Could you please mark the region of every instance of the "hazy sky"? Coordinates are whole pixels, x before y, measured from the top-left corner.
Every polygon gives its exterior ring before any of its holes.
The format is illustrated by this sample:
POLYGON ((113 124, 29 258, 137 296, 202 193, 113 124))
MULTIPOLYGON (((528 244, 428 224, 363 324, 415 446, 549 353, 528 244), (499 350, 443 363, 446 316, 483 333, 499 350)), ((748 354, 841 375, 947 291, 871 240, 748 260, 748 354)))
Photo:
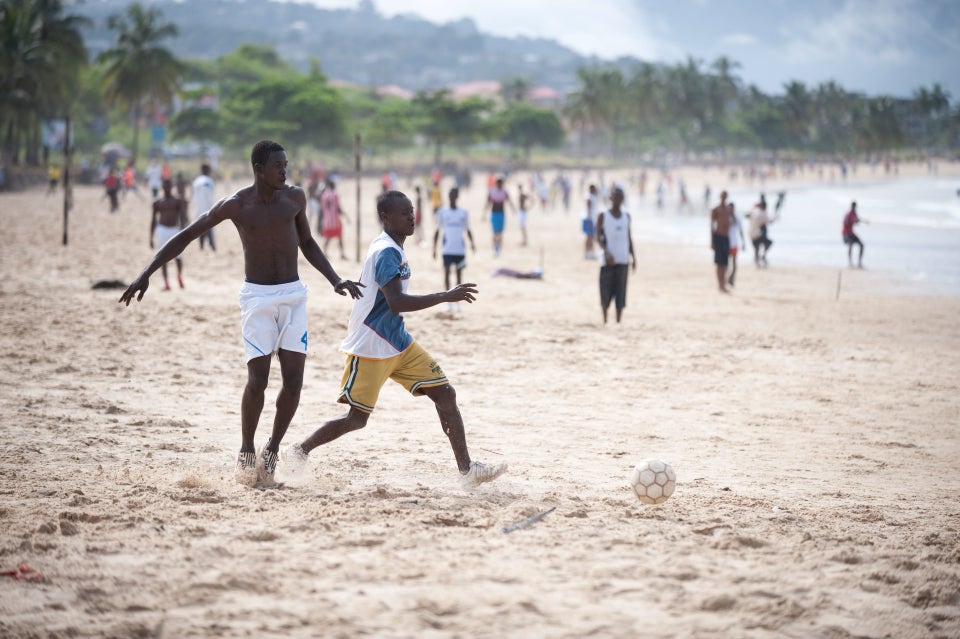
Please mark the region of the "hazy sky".
MULTIPOLYGON (((795 79, 811 85, 833 79, 849 90, 909 97, 918 86, 941 82, 955 104, 960 96, 960 0, 466 0, 373 0, 380 14, 412 13, 439 24, 470 16, 481 31, 498 35, 552 38, 583 54, 593 54, 606 59, 628 55, 655 62, 678 63, 690 55, 708 62, 723 54, 740 63, 739 77, 769 93, 781 93, 784 82, 795 79)), ((355 8, 358 0, 307 0, 325 8, 355 8)))

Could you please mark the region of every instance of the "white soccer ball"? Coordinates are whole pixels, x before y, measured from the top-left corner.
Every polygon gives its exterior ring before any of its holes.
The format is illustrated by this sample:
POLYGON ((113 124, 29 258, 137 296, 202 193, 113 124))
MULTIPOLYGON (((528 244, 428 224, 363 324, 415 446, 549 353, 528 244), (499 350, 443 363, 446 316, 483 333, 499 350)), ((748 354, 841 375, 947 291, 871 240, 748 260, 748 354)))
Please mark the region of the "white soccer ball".
POLYGON ((642 461, 635 466, 630 482, 634 493, 641 502, 652 505, 660 504, 667 500, 673 493, 675 489, 676 479, 675 473, 671 466, 665 462, 657 459, 648 459, 642 461))

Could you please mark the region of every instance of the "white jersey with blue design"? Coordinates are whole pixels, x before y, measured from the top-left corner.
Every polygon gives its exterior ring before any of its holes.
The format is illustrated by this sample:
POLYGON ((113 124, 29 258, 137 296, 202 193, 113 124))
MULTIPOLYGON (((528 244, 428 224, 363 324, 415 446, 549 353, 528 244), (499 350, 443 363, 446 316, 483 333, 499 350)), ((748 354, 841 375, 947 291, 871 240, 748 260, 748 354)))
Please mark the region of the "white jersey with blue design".
POLYGON ((405 329, 403 317, 390 309, 381 288, 396 277, 400 276, 403 293, 407 291, 411 271, 404 250, 384 231, 370 244, 359 281, 364 285, 362 297, 355 301, 349 322, 347 335, 339 347, 342 352, 360 357, 374 359, 385 359, 397 356, 412 344, 413 338, 405 329))

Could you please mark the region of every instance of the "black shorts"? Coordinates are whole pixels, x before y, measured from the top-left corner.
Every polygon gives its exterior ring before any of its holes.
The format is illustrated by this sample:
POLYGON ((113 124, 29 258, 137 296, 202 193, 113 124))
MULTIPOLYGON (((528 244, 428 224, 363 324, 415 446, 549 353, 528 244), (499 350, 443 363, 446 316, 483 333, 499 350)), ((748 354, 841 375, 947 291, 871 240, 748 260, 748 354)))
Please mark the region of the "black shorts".
POLYGON ((611 301, 615 301, 615 307, 618 309, 624 309, 626 302, 626 297, 628 273, 628 265, 618 264, 613 265, 605 265, 601 266, 599 278, 599 283, 601 302, 601 306, 605 309, 609 307, 611 301))
POLYGON ((729 236, 721 234, 713 233, 714 263, 723 266, 727 266, 729 261, 730 243, 729 236))
POLYGON ((862 247, 862 242, 858 236, 855 233, 843 234, 843 240, 844 244, 860 244, 862 247))
POLYGON ((449 255, 445 254, 441 257, 443 258, 443 263, 445 268, 451 266, 451 265, 456 266, 457 270, 461 270, 465 268, 466 264, 464 255, 449 255))

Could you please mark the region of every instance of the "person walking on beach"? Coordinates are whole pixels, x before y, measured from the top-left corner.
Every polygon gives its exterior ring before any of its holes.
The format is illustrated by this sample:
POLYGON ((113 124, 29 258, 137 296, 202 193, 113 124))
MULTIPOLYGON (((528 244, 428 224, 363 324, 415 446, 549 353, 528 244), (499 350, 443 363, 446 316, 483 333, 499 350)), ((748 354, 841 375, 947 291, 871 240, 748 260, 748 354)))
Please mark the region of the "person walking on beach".
POLYGON ((497 177, 494 187, 489 189, 487 201, 487 207, 490 211, 490 219, 493 236, 493 248, 495 258, 500 255, 502 248, 502 240, 505 223, 505 213, 506 205, 514 206, 510 198, 509 194, 504 188, 504 179, 501 177, 497 177))
POLYGON ((621 323, 623 309, 625 309, 629 266, 636 272, 637 263, 632 240, 629 213, 622 209, 624 193, 621 187, 614 187, 611 197, 611 206, 609 210, 598 215, 596 226, 597 243, 603 254, 599 278, 599 286, 602 312, 604 324, 608 323, 608 311, 611 301, 615 303, 616 323, 621 323))
POLYGON ((348 413, 327 422, 299 444, 284 448, 284 462, 294 473, 304 466, 311 451, 348 433, 365 427, 376 405, 380 390, 388 379, 394 379, 414 396, 427 395, 435 404, 441 426, 451 445, 463 486, 472 487, 495 479, 508 469, 506 464, 493 465, 471 460, 466 441, 463 421, 456 399, 456 392, 436 360, 407 332, 402 314, 426 309, 444 303, 474 302, 478 291, 475 284, 466 282, 444 292, 422 295, 407 294, 411 271, 403 246, 405 239, 415 233, 414 207, 408 197, 399 191, 388 191, 377 199, 377 212, 384 231, 370 245, 362 270, 360 282, 370 292, 354 304, 346 336, 339 348, 347 355, 338 402, 348 405, 348 413))
POLYGON ((594 239, 596 235, 596 221, 599 210, 599 196, 595 184, 590 184, 588 190, 588 196, 585 203, 585 213, 581 223, 582 231, 585 237, 584 252, 584 259, 594 259, 596 256, 594 252, 594 239))
POLYGON ((311 235, 306 213, 306 196, 301 188, 286 185, 287 158, 283 147, 275 142, 263 139, 254 146, 251 155, 254 183, 221 200, 163 245, 148 265, 121 295, 119 302, 128 305, 135 298, 140 301, 148 289, 150 276, 209 229, 224 221, 231 220, 239 233, 244 253, 245 277, 239 296, 242 314, 241 329, 246 355, 248 377, 241 404, 242 443, 237 462, 237 481, 246 484, 272 485, 280 443, 298 407, 307 348, 306 286, 300 281, 298 273, 298 251, 329 281, 336 293, 357 299, 362 296, 359 283, 340 278, 311 235), (272 434, 258 455, 254 446, 254 438, 263 404, 273 353, 277 354, 283 383, 276 402, 276 412, 272 434))
MULTIPOLYGON (((211 175, 211 166, 205 162, 201 167, 201 173, 193 181, 191 186, 194 214, 195 219, 210 210, 215 205, 215 185, 211 175)), ((212 227, 199 236, 199 246, 202 251, 205 243, 209 244, 211 251, 216 252, 214 231, 212 227)))
POLYGON ((522 184, 518 184, 518 204, 516 213, 522 239, 521 246, 524 247, 528 245, 527 224, 529 196, 523 189, 522 184))
POLYGON ((749 232, 753 246, 755 263, 758 267, 763 267, 767 266, 767 254, 773 242, 768 238, 768 225, 774 221, 767 216, 767 206, 764 195, 760 195, 760 200, 746 217, 750 219, 749 232))
POLYGON ((714 252, 714 261, 719 292, 729 293, 726 287, 726 274, 730 253, 730 228, 733 215, 732 209, 726 202, 727 192, 723 190, 720 194, 720 203, 712 209, 710 218, 711 232, 711 248, 714 252))
POLYGON ((339 197, 336 191, 336 184, 332 179, 328 179, 325 188, 320 196, 321 234, 324 239, 323 251, 327 253, 330 240, 335 238, 338 243, 341 259, 347 260, 344 248, 343 239, 343 226, 342 221, 346 216, 341 207, 339 197))
POLYGON ((105 193, 110 203, 110 212, 113 213, 119 209, 119 200, 118 195, 120 187, 120 181, 115 168, 110 168, 104 180, 105 193))
POLYGON ((857 202, 853 201, 850 209, 843 218, 842 231, 843 242, 848 246, 848 266, 853 269, 853 259, 852 261, 853 248, 855 244, 859 246, 858 264, 857 268, 863 268, 863 261, 864 246, 861 240, 855 232, 854 227, 856 224, 867 221, 860 219, 857 212, 857 202))
POLYGON ((162 185, 163 175, 163 167, 158 164, 156 160, 152 160, 146 170, 146 174, 152 198, 155 199, 158 197, 162 185))
MULTIPOLYGON (((433 240, 433 256, 436 260, 438 242, 442 233, 442 256, 444 272, 444 284, 447 291, 451 288, 450 283, 451 267, 456 270, 456 285, 462 284, 462 273, 466 265, 465 255, 466 251, 464 235, 470 240, 471 248, 475 254, 476 249, 469 223, 468 212, 464 209, 457 207, 460 189, 452 188, 449 193, 449 207, 441 208, 437 213, 437 227, 433 240)), ((455 312, 460 310, 459 303, 449 303, 448 311, 455 312)))
POLYGON ((730 274, 726 281, 731 287, 735 286, 735 280, 737 269, 737 257, 739 250, 745 246, 744 236, 741 223, 736 215, 734 203, 730 201, 729 205, 730 215, 729 219, 730 221, 729 234, 728 234, 730 246, 729 250, 730 262, 730 274))
MULTIPOLYGON (((154 238, 156 238, 156 246, 162 247, 173 237, 186 227, 189 221, 187 211, 187 204, 185 200, 172 194, 173 183, 167 179, 162 181, 163 197, 153 201, 152 208, 149 245, 151 249, 155 248, 154 238)), ((183 263, 181 255, 178 253, 174 258, 176 263, 177 273, 177 278, 180 288, 185 288, 182 275, 183 263)), ((167 264, 163 263, 161 267, 164 284, 163 291, 169 291, 170 287, 168 277, 167 264)))

